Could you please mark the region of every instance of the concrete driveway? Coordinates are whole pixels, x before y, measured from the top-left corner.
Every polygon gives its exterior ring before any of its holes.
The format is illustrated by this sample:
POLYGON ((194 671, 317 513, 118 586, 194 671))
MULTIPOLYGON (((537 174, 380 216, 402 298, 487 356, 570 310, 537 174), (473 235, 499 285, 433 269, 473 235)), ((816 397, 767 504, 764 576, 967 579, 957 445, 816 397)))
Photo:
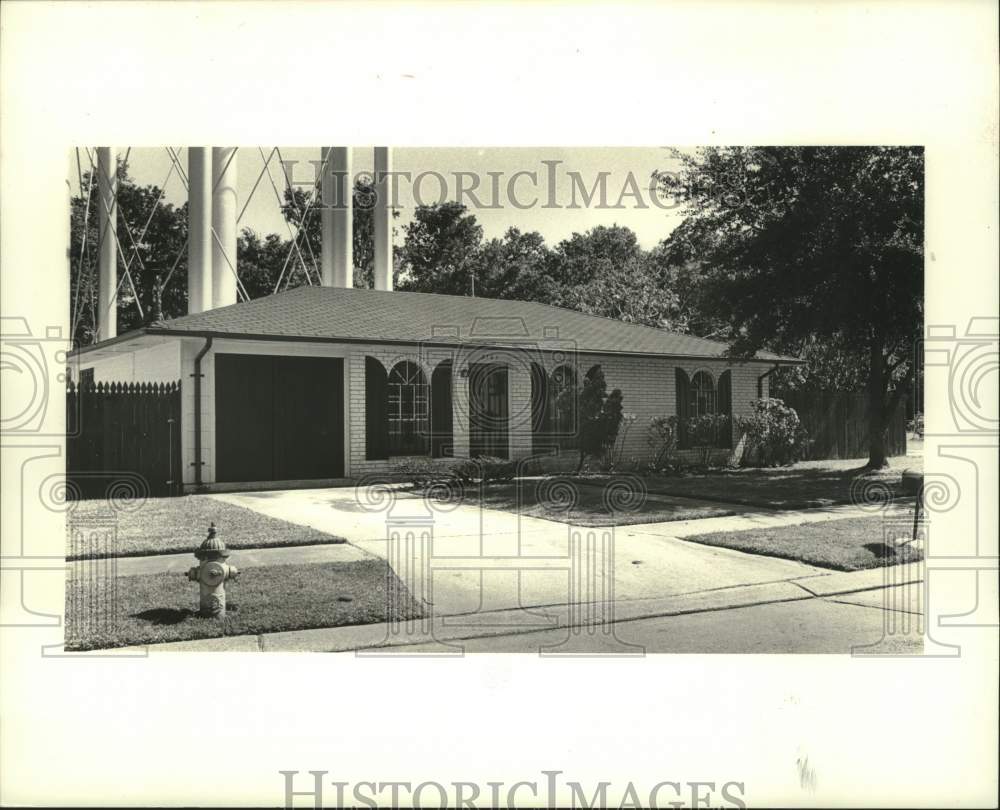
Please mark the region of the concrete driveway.
MULTIPOLYGON (((390 560, 400 578, 422 593, 435 615, 448 616, 488 611, 509 611, 504 620, 514 626, 547 626, 570 602, 609 599, 614 601, 644 599, 824 575, 830 572, 792 561, 690 543, 672 536, 675 527, 687 535, 698 521, 685 521, 683 527, 672 523, 638 524, 609 529, 589 529, 465 504, 445 505, 397 490, 380 491, 339 488, 217 494, 210 496, 286 521, 312 527, 344 538, 365 552, 387 559, 389 526, 405 532, 430 526, 433 533, 433 571, 428 581, 396 558, 390 560), (573 569, 569 554, 572 533, 599 543, 608 531, 613 539, 613 577, 604 576, 599 555, 585 554, 573 569), (571 588, 571 576, 577 576, 576 591, 571 588)), ((721 518, 706 518, 706 531, 718 528, 721 518)), ((734 511, 746 511, 745 507, 733 506, 734 511)), ((734 518, 755 519, 751 514, 734 518)))

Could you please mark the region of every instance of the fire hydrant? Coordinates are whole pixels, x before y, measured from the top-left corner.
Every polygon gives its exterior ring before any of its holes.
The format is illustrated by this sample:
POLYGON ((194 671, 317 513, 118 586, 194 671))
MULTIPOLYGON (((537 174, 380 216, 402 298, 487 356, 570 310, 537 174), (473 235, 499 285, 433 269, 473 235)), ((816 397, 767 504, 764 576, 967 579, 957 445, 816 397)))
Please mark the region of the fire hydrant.
POLYGON ((230 555, 223 541, 217 537, 214 522, 209 527, 207 537, 193 553, 201 563, 187 571, 187 579, 200 583, 200 614, 204 617, 224 617, 226 613, 226 595, 224 583, 229 580, 235 580, 239 575, 239 570, 225 561, 230 555))

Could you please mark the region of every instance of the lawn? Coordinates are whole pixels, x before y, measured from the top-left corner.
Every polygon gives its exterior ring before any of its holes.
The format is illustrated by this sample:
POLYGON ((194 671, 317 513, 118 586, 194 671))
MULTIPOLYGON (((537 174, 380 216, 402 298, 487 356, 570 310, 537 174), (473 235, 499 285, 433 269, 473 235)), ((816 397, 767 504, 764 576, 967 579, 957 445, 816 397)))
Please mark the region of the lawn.
MULTIPOLYGON (((806 509, 882 498, 887 492, 894 498, 898 496, 901 473, 906 468, 922 470, 922 455, 890 458, 890 467, 875 473, 868 473, 863 469, 864 459, 810 461, 779 468, 740 468, 670 476, 648 476, 644 479, 650 493, 685 496, 776 509, 806 509)), ((600 479, 596 477, 592 481, 599 483, 600 479)))
POLYGON ((487 483, 481 492, 478 486, 469 486, 454 494, 452 498, 461 498, 464 503, 478 503, 484 507, 581 526, 596 527, 651 523, 730 515, 734 512, 719 505, 698 503, 682 499, 650 495, 635 504, 609 503, 603 486, 593 486, 589 481, 561 478, 523 478, 516 481, 487 483))
POLYGON ((880 515, 827 521, 784 527, 727 532, 717 532, 684 537, 684 540, 757 554, 795 560, 812 565, 844 571, 853 571, 919 561, 923 553, 910 545, 897 545, 885 542, 885 521, 880 515))
POLYGON ((254 511, 204 495, 191 495, 175 498, 150 498, 133 510, 120 510, 112 512, 104 500, 75 501, 67 519, 69 529, 82 529, 86 537, 90 528, 99 525, 110 516, 114 518, 116 531, 115 543, 109 548, 83 548, 70 530, 67 540, 67 560, 96 556, 133 556, 168 553, 190 552, 206 538, 208 525, 214 521, 219 536, 229 548, 238 549, 342 543, 344 539, 313 529, 262 515, 254 511))
MULTIPOLYGON (((385 621, 389 619, 386 586, 390 570, 383 560, 365 560, 353 562, 251 567, 242 572, 237 581, 227 585, 228 614, 225 619, 200 618, 197 614, 199 587, 178 573, 117 577, 111 594, 90 578, 72 578, 67 581, 66 626, 66 648, 72 650, 104 649, 132 645, 302 629, 367 624, 385 621)), ((416 618, 422 615, 420 607, 396 580, 406 597, 398 618, 416 618)))

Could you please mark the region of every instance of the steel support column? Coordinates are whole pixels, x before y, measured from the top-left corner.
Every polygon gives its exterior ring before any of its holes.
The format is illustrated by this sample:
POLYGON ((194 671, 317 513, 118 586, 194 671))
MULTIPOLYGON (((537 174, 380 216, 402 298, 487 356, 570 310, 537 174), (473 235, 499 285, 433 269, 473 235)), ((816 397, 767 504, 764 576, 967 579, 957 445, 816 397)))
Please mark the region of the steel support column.
POLYGON ((392 199, 391 201, 392 185, 390 176, 391 170, 391 151, 389 147, 374 147, 374 169, 376 188, 376 198, 373 211, 374 221, 374 289, 379 290, 393 290, 393 280, 392 199))
POLYGON ((212 151, 212 226, 214 233, 212 241, 212 307, 216 308, 234 304, 237 300, 237 159, 235 147, 214 147, 212 151))
POLYGON ((117 167, 116 150, 112 147, 97 147, 98 158, 99 214, 99 260, 97 329, 98 340, 110 339, 117 336, 117 286, 118 282, 117 265, 118 247, 116 239, 117 225, 117 206, 115 197, 117 190, 117 167))
POLYGON ((188 314, 194 314, 211 308, 213 300, 212 265, 212 157, 210 147, 188 147, 189 203, 188 207, 189 227, 188 256, 188 314))
POLYGON ((347 288, 353 287, 353 179, 351 169, 351 147, 324 147, 321 154, 323 171, 321 177, 321 225, 322 229, 321 248, 321 277, 323 285, 347 288))

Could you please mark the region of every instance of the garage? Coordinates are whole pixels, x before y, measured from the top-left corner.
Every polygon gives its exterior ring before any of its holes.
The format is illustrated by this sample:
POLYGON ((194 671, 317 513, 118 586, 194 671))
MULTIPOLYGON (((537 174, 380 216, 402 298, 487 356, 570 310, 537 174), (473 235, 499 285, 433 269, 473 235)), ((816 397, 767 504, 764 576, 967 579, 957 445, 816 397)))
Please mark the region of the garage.
POLYGON ((215 359, 216 448, 216 481, 223 482, 291 481, 340 478, 344 470, 343 431, 343 359, 336 358, 240 354, 216 354, 215 359))

